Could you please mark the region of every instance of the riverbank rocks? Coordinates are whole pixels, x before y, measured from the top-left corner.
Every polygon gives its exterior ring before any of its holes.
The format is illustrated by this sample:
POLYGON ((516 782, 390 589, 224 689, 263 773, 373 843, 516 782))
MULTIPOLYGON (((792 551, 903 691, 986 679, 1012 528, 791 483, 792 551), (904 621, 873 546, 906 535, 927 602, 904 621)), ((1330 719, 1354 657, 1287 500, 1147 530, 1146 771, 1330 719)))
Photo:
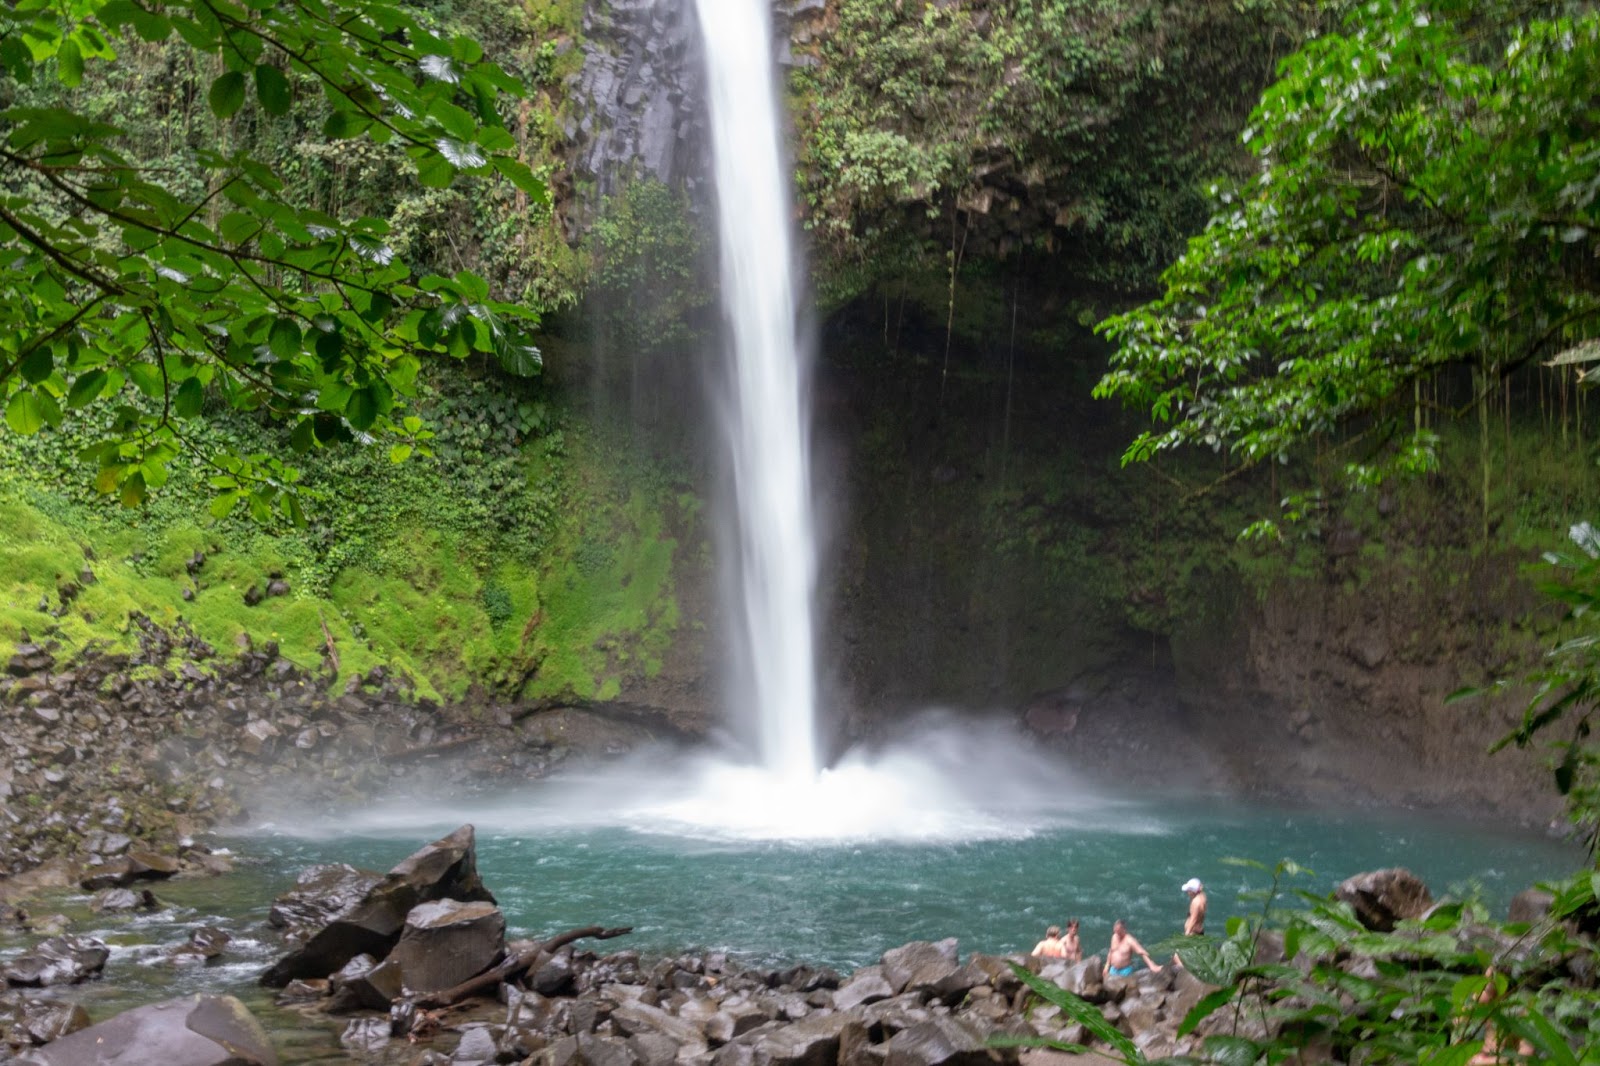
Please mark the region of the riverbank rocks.
POLYGON ((1398 867, 1358 874, 1342 882, 1335 891, 1335 898, 1351 906, 1358 920, 1367 928, 1379 932, 1392 932, 1399 921, 1421 919, 1434 902, 1426 885, 1411 871, 1398 867))
POLYGON ((0 993, 0 1038, 12 1052, 46 1044, 91 1025, 91 1019, 81 1005, 53 1000, 18 992, 0 993))
POLYGON ((29 952, 0 967, 0 975, 10 986, 41 987, 78 983, 99 976, 111 954, 105 943, 97 938, 77 934, 47 938, 29 952))
POLYGON ((126 1011, 106 1021, 74 1032, 14 1060, 16 1066, 277 1066, 278 1058, 265 1031, 240 1000, 230 996, 192 995, 126 1011))
POLYGON ((404 988, 416 992, 430 992, 448 989, 488 969, 504 951, 505 919, 498 907, 488 902, 462 902, 451 898, 417 905, 408 914, 399 940, 384 963, 398 966, 404 988))
MULTIPOLYGON (((494 898, 482 884, 476 867, 474 827, 467 825, 413 853, 354 900, 353 892, 342 896, 338 910, 332 901, 317 909, 330 915, 327 922, 306 937, 302 946, 270 967, 259 979, 263 985, 281 988, 295 979, 328 977, 362 953, 383 960, 397 944, 412 910, 420 904, 441 900, 495 904, 494 898)), ((304 893, 304 880, 297 882, 295 893, 304 893)), ((299 904, 302 911, 308 910, 302 898, 299 904)), ((345 878, 336 882, 346 886, 345 878)))

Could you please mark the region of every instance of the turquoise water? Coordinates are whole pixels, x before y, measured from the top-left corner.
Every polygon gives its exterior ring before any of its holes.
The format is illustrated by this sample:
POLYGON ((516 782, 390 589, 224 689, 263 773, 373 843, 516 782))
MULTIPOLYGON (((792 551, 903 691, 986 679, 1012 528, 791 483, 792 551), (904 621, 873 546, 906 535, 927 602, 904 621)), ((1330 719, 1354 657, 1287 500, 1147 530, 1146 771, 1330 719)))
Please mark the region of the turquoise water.
MULTIPOLYGON (((632 936, 591 946, 662 955, 697 949, 724 949, 748 964, 779 966, 803 961, 849 971, 910 940, 957 937, 963 953, 1027 951, 1048 925, 1079 917, 1086 952, 1103 951, 1112 921, 1121 916, 1148 946, 1179 932, 1187 906, 1178 885, 1196 875, 1210 888, 1212 932, 1222 931, 1226 918, 1256 909, 1248 896, 1267 887, 1269 874, 1224 863, 1232 856, 1272 865, 1287 857, 1316 872, 1288 884, 1322 895, 1354 872, 1394 865, 1411 867, 1440 896, 1479 897, 1499 916, 1516 891, 1579 866, 1579 849, 1538 836, 1392 813, 1382 815, 1248 809, 1179 798, 1104 803, 1064 824, 1028 829, 1011 838, 947 842, 771 842, 599 825, 580 827, 520 816, 537 794, 449 811, 376 820, 354 811, 297 826, 296 833, 261 828, 223 841, 237 854, 239 870, 223 878, 155 884, 165 909, 142 916, 91 915, 84 895, 48 901, 73 919, 73 930, 103 937, 114 949, 104 980, 59 991, 83 1002, 97 1021, 130 1006, 195 991, 226 991, 241 996, 264 1019, 286 1064, 337 1058, 341 1021, 279 1010, 254 980, 282 947, 265 921, 269 905, 307 864, 338 861, 383 870, 467 819, 477 823, 480 874, 504 907, 513 934, 537 936, 583 925, 633 926, 632 936), (220 925, 235 937, 226 955, 215 965, 175 970, 161 960, 198 925, 220 925)), ((34 938, 0 935, 0 958, 21 952, 34 938)))
MULTIPOLYGON (((1322 895, 1352 873, 1393 865, 1409 866, 1440 896, 1479 897, 1499 916, 1517 890, 1577 867, 1580 851, 1552 839, 1410 816, 1267 811, 1175 801, 1127 805, 1094 827, 1045 829, 1020 838, 957 843, 794 843, 697 839, 617 828, 528 831, 479 827, 479 869, 518 933, 535 936, 590 924, 633 926, 632 936, 612 943, 652 953, 721 948, 751 962, 775 965, 805 961, 847 969, 874 962, 885 949, 912 940, 958 937, 963 951, 1006 952, 1030 949, 1046 925, 1080 917, 1085 950, 1099 950, 1118 916, 1149 944, 1180 931, 1187 906, 1179 884, 1199 876, 1211 891, 1211 931, 1220 933, 1227 917, 1252 910, 1249 895, 1267 887, 1269 874, 1226 863, 1231 856, 1272 865, 1287 857, 1315 872, 1287 883, 1322 895)), ((295 870, 315 862, 342 861, 384 870, 422 843, 455 827, 449 821, 399 830, 308 839, 267 833, 237 842, 264 861, 253 873, 268 895, 288 886, 295 870)))

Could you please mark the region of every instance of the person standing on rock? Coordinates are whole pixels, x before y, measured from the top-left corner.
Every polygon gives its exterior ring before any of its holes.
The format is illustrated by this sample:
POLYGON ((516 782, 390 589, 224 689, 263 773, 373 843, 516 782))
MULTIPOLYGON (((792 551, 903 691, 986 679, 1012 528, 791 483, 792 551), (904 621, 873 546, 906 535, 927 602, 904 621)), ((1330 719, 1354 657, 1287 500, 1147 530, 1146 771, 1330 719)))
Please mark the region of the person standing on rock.
POLYGON ((1103 970, 1104 976, 1129 977, 1137 970, 1133 960, 1134 953, 1140 956, 1153 973, 1162 972, 1162 967, 1156 964, 1142 945, 1127 929, 1124 920, 1118 919, 1114 925, 1103 970))
POLYGON ((1079 929, 1079 920, 1074 918, 1068 920, 1065 932, 1061 939, 1064 951, 1063 957, 1068 961, 1073 963, 1082 962, 1082 950, 1079 929))
POLYGON ((1061 931, 1059 927, 1053 925, 1048 928, 1044 939, 1037 943, 1032 951, 1031 955, 1049 958, 1067 958, 1065 947, 1061 937, 1061 931))
POLYGON ((1189 897, 1189 908, 1183 931, 1186 936, 1203 936, 1208 900, 1204 886, 1198 878, 1191 878, 1181 886, 1181 890, 1189 897))

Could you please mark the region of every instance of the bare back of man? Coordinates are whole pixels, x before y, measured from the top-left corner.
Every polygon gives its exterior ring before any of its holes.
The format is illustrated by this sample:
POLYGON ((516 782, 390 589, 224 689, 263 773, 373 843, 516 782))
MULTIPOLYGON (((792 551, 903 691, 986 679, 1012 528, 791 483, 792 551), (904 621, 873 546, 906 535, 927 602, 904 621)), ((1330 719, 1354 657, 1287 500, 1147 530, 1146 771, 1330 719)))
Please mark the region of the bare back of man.
POLYGON ((1062 941, 1060 928, 1052 925, 1047 931, 1045 938, 1036 944, 1031 953, 1036 956, 1051 958, 1067 958, 1066 944, 1062 941))

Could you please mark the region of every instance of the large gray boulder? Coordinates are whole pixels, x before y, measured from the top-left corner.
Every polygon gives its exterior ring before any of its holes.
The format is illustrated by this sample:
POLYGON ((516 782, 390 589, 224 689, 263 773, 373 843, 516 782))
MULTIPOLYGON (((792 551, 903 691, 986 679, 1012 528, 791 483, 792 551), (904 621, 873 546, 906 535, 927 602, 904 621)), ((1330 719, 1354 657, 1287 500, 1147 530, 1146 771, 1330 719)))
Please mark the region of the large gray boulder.
POLYGON ((959 969, 958 943, 953 937, 937 942, 913 942, 885 952, 881 961, 883 975, 897 994, 909 991, 931 991, 959 969))
POLYGON ((987 1047, 984 1034, 969 1022, 948 1016, 935 1016, 899 1032, 887 1042, 885 1066, 988 1066, 999 1059, 999 1055, 987 1047))
POLYGON ((405 988, 414 992, 432 992, 450 988, 488 969, 503 954, 505 922, 502 912, 492 903, 479 901, 469 902, 446 899, 419 904, 408 914, 400 939, 386 961, 399 966, 405 988))
POLYGON ((278 897, 270 908, 268 918, 270 924, 285 931, 285 935, 294 940, 306 940, 325 924, 351 911, 376 887, 384 880, 384 875, 340 863, 315 865, 304 870, 298 875, 294 888, 278 897))
POLYGON ((0 1039, 14 1050, 46 1044, 90 1025, 92 1020, 81 1005, 40 998, 18 992, 0 994, 0 1039))
POLYGON ((282 987, 292 980, 328 976, 360 953, 380 958, 387 956, 399 939, 409 913, 419 904, 443 899, 494 904, 494 898, 483 885, 475 864, 475 833, 468 824, 406 858, 345 911, 338 914, 308 937, 303 946, 278 961, 259 977, 263 986, 282 987))
POLYGON ((1433 904, 1433 899, 1426 885, 1412 872, 1403 868, 1389 868, 1356 875, 1342 882, 1335 891, 1335 897, 1351 906, 1358 920, 1368 929, 1380 932, 1392 932, 1399 921, 1420 919, 1433 904))
POLYGON ((837 1013, 829 1015, 813 1015, 783 1027, 756 1032, 743 1039, 751 1041, 754 1066, 833 1066, 837 1063, 843 1030, 852 1023, 859 1024, 859 1020, 850 1015, 837 1013))
POLYGON ((892 998, 897 993, 880 966, 867 966, 858 971, 833 993, 833 1003, 836 1009, 843 1011, 859 1006, 892 998))
POLYGON ((51 937, 40 943, 31 951, 0 967, 0 976, 11 986, 43 987, 78 983, 99 975, 111 954, 105 943, 94 937, 77 935, 51 937))
POLYGON ((230 996, 192 995, 126 1011, 106 1021, 71 1034, 15 1059, 16 1066, 277 1066, 277 1057, 263 1028, 238 999, 230 996))

